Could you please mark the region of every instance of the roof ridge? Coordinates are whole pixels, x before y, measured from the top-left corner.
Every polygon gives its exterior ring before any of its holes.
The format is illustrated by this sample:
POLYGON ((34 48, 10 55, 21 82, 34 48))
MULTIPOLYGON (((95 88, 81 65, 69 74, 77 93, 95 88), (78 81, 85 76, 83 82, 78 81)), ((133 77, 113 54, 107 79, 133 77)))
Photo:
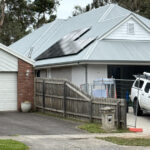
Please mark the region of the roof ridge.
POLYGON ((108 8, 102 16, 98 21, 98 22, 102 22, 109 14, 115 6, 115 4, 109 4, 109 7, 108 8))
POLYGON ((127 15, 122 15, 112 18, 103 20, 102 22, 104 22, 114 20, 120 18, 127 17, 129 15, 125 14, 127 15))
MULTIPOLYGON (((84 12, 76 16, 73 16, 67 19, 64 20, 68 20, 67 21, 80 16, 86 15, 92 12, 97 11, 101 9, 105 9, 103 8, 108 7, 108 5, 103 5, 105 6, 101 6, 97 8, 95 8, 86 12, 84 12)), ((113 4, 108 4, 111 5, 113 4)))
POLYGON ((99 42, 100 41, 96 39, 95 42, 94 42, 92 47, 89 47, 89 48, 84 57, 85 60, 89 60, 88 59, 92 53, 95 49, 95 48, 99 42))

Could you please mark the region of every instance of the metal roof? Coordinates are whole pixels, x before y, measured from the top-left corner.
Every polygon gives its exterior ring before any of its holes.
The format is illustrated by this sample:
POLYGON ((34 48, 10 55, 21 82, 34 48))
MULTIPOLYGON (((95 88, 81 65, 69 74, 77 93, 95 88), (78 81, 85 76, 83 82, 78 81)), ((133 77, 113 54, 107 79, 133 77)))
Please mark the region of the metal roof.
MULTIPOLYGON (((26 56, 30 54, 32 59, 35 59, 52 46, 62 38, 68 34, 73 31, 90 27, 91 29, 79 39, 83 40, 90 38, 102 37, 104 35, 119 24, 131 14, 133 14, 143 23, 150 29, 150 20, 136 14, 115 4, 110 4, 105 6, 92 10, 83 14, 70 18, 66 20, 55 20, 54 22, 44 25, 40 28, 11 45, 9 46, 14 50, 26 56)), ((38 66, 46 65, 50 64, 69 63, 76 61, 97 60, 101 61, 104 60, 127 60, 125 61, 131 60, 135 61, 136 60, 143 61, 148 60, 149 62, 148 55, 149 54, 148 49, 150 45, 148 42, 140 42, 135 43, 135 41, 128 42, 126 41, 101 41, 98 39, 87 48, 86 48, 80 53, 74 56, 69 56, 60 58, 56 58, 41 60, 36 62, 37 67, 38 66), (143 54, 143 52, 141 56, 141 52, 140 48, 148 54, 143 54), (125 50, 120 53, 120 49, 125 50), (137 53, 133 55, 133 51, 137 53), (128 49, 125 51, 126 47, 128 49)))
POLYGON ((52 65, 50 66, 55 65, 69 63, 76 63, 85 61, 86 62, 126 62, 124 61, 133 62, 139 62, 143 63, 150 62, 150 42, 136 41, 118 41, 100 40, 93 44, 91 46, 87 48, 79 54, 78 55, 66 57, 49 59, 37 61, 35 64, 37 66, 52 65), (104 49, 105 47, 105 51, 104 49))

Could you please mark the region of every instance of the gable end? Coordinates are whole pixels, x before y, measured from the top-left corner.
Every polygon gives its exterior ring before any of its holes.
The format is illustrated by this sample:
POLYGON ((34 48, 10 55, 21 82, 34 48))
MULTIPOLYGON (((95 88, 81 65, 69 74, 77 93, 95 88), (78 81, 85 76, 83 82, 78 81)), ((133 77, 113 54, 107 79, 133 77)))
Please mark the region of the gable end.
POLYGON ((120 40, 138 40, 143 41, 141 40, 145 41, 150 40, 150 32, 141 24, 143 23, 139 23, 134 17, 131 17, 131 18, 121 25, 109 35, 106 37, 105 38, 105 39, 120 40))

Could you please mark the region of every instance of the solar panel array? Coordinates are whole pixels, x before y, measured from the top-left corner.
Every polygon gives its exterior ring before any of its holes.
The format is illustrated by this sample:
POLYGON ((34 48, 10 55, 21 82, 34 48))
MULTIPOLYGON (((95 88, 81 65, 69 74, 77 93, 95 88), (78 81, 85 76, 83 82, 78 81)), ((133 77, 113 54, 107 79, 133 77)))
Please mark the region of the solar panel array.
POLYGON ((96 38, 82 39, 81 41, 80 37, 84 35, 84 34, 90 30, 90 28, 83 28, 85 29, 76 30, 63 37, 62 39, 57 42, 52 46, 46 50, 46 51, 36 58, 36 60, 40 60, 45 59, 61 57, 65 56, 78 54, 80 52, 85 48, 91 44, 95 39, 96 38))

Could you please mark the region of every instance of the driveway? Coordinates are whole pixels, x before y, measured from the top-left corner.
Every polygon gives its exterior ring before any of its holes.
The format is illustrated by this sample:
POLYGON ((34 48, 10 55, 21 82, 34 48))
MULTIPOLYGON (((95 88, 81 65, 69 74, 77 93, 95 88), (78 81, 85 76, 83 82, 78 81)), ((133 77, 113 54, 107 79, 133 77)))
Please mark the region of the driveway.
POLYGON ((19 135, 53 135, 72 134, 77 134, 86 133, 76 128, 80 123, 64 120, 57 118, 56 118, 49 116, 33 113, 26 113, 8 112, 0 112, 0 136, 19 135))
MULTIPOLYGON (((138 116, 137 119, 136 127, 138 128, 142 128, 143 129, 143 133, 150 133, 150 112, 143 112, 145 113, 141 116, 138 116)), ((127 115, 127 123, 128 127, 136 126, 135 125, 135 116, 134 116, 132 107, 129 108, 129 113, 127 115)))

